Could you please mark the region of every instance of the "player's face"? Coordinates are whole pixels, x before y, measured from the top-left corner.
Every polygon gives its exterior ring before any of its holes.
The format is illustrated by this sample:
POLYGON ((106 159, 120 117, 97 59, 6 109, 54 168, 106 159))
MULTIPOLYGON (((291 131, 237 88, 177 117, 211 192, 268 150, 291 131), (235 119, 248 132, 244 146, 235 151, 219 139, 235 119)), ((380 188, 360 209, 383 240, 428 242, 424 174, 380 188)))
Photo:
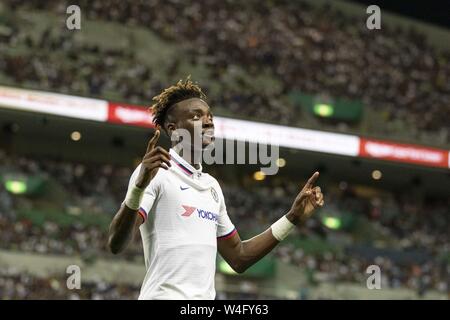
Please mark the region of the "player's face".
POLYGON ((214 129, 213 116, 207 103, 201 99, 197 98, 192 98, 179 102, 174 111, 174 118, 177 119, 176 127, 186 129, 191 135, 192 139, 191 143, 194 144, 194 136, 197 135, 197 141, 201 140, 203 150, 214 141, 214 129))

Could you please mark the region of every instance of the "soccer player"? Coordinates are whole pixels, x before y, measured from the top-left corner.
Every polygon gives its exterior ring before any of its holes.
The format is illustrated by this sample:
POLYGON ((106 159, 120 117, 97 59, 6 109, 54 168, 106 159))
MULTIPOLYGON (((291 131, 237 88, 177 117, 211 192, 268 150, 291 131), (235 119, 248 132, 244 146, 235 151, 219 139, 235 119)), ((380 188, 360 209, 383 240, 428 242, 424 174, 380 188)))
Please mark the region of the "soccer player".
MULTIPOLYGON (((214 130, 213 117, 205 96, 200 87, 188 79, 170 87, 154 98, 155 103, 152 108, 157 129, 148 144, 146 152, 141 163, 135 170, 130 179, 125 199, 110 225, 108 246, 115 255, 125 249, 136 231, 140 230, 144 252, 146 274, 141 289, 139 299, 215 299, 215 275, 217 250, 236 272, 241 273, 271 251, 297 224, 301 224, 311 215, 315 208, 323 206, 324 202, 320 187, 313 186, 320 173, 315 172, 296 197, 290 210, 269 228, 260 234, 248 240, 242 241, 227 213, 224 197, 216 179, 202 171, 202 165, 193 157, 182 156, 173 148, 178 141, 172 141, 172 147, 169 152, 156 145, 160 134, 159 128, 171 137, 179 129, 187 130, 194 137, 194 125, 201 124, 201 148, 205 148, 214 141, 214 130), (186 158, 193 159, 189 163, 186 158)), ((191 152, 195 153, 193 144, 191 152)))

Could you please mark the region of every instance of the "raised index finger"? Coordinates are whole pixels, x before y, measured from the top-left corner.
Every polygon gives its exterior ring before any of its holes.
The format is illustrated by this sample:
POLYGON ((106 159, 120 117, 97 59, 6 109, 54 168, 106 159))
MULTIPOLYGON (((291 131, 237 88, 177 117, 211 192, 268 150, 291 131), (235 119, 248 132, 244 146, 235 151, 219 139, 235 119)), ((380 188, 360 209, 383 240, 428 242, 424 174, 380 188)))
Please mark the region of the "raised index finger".
POLYGON ((146 154, 150 152, 150 151, 154 149, 158 141, 160 135, 160 131, 158 130, 156 130, 153 136, 149 142, 147 147, 146 154))
POLYGON ((306 183, 304 188, 312 188, 319 176, 319 172, 316 171, 308 180, 307 183, 306 183))

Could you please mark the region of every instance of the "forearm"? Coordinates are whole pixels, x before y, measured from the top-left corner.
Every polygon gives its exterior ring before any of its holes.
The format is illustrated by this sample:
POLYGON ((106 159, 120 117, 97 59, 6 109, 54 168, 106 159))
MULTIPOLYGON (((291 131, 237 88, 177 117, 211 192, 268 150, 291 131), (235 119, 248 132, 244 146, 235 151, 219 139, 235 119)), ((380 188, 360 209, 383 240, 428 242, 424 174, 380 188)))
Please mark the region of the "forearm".
POLYGON ((278 243, 289 233, 298 221, 294 215, 289 212, 285 217, 287 219, 282 218, 265 231, 262 233, 248 240, 242 241, 238 244, 239 248, 237 258, 234 264, 235 269, 239 272, 243 272, 244 271, 258 261, 275 248, 278 243))
POLYGON ((279 242, 284 240, 296 225, 304 225, 307 220, 315 209, 323 206, 324 202, 320 187, 313 187, 320 173, 315 172, 307 182, 296 198, 289 212, 278 220, 267 230, 257 236, 245 241, 241 241, 238 233, 228 239, 218 241, 218 248, 220 253, 233 269, 237 272, 242 273, 249 267, 261 259, 275 247, 279 242))
POLYGON ((108 245, 112 253, 115 254, 119 253, 125 249, 133 237, 135 224, 139 216, 136 211, 129 208, 123 204, 116 214, 111 223, 109 230, 109 234, 108 245))
POLYGON ((276 247, 279 242, 272 234, 271 228, 270 228, 258 235, 250 239, 241 242, 238 258, 234 267, 239 273, 244 271, 265 256, 276 247))

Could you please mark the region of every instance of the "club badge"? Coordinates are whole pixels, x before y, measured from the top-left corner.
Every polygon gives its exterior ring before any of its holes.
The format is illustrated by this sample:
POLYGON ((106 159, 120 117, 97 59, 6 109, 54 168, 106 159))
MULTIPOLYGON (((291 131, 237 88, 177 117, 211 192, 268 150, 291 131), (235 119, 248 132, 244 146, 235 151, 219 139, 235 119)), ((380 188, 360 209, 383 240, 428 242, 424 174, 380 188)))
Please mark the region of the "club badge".
POLYGON ((218 203, 219 201, 218 195, 215 189, 213 188, 211 188, 211 194, 214 200, 218 203))

